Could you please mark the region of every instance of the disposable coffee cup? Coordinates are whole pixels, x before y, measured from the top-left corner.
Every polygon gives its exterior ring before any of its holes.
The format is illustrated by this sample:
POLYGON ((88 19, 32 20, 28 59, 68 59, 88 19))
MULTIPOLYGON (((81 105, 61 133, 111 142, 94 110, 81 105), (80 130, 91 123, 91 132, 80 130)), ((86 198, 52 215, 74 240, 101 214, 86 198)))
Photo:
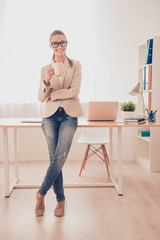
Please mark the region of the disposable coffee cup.
POLYGON ((53 62, 52 65, 52 69, 53 67, 56 76, 62 76, 63 72, 63 69, 64 63, 60 62, 53 62))

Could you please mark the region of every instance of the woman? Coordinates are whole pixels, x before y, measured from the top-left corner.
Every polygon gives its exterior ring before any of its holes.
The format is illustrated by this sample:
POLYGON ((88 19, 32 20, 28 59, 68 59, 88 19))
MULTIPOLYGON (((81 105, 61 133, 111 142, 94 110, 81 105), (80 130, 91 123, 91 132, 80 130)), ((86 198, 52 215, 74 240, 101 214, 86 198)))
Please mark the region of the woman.
POLYGON ((65 198, 63 184, 62 168, 67 157, 77 125, 77 118, 83 114, 81 106, 78 97, 80 91, 81 75, 81 66, 78 61, 69 59, 66 55, 67 40, 65 34, 58 29, 51 33, 49 45, 53 51, 53 63, 43 67, 41 71, 41 78, 38 96, 40 102, 45 102, 44 113, 43 111, 42 127, 47 141, 50 158, 50 165, 40 188, 37 194, 37 201, 35 211, 36 216, 42 216, 45 210, 44 197, 52 185, 58 201, 57 205, 54 211, 55 216, 60 217, 64 215, 65 205, 65 198), (63 66, 61 76, 55 75, 54 66, 60 62, 62 66, 63 66))

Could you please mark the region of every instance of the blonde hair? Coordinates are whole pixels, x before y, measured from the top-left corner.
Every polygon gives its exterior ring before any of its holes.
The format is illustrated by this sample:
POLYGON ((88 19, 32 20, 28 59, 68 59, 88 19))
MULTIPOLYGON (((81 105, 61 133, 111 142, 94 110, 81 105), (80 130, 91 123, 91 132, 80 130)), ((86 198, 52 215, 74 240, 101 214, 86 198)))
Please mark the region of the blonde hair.
MULTIPOLYGON (((51 37, 57 35, 64 35, 66 39, 67 39, 65 34, 63 34, 65 33, 60 30, 54 30, 51 34, 49 40, 51 43, 51 37)), ((74 66, 73 65, 73 61, 71 59, 66 56, 69 61, 70 67, 74 66)), ((54 60, 55 56, 55 54, 53 54, 53 56, 52 60, 54 60)))

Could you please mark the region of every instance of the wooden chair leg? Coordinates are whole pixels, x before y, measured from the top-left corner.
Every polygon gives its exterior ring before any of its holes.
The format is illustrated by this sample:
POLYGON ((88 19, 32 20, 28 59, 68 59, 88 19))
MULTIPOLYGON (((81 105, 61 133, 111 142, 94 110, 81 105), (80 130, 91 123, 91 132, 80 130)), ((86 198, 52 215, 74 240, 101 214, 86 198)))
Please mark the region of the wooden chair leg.
POLYGON ((85 167, 87 160, 89 150, 90 146, 91 145, 87 145, 87 146, 83 160, 79 174, 80 177, 82 172, 82 171, 85 167))
POLYGON ((108 166, 110 166, 109 158, 107 153, 105 145, 104 144, 104 149, 107 161, 108 166))
POLYGON ((104 160, 106 167, 108 175, 108 176, 110 179, 110 175, 109 168, 106 155, 106 150, 104 145, 101 145, 102 150, 104 158, 104 160))

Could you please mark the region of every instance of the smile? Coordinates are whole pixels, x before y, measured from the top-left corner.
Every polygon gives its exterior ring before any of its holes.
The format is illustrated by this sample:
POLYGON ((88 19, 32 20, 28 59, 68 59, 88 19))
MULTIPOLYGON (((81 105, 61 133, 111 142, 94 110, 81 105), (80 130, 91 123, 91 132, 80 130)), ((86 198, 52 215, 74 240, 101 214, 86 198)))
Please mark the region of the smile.
POLYGON ((58 52, 63 52, 65 50, 61 49, 63 50, 55 50, 58 52))

